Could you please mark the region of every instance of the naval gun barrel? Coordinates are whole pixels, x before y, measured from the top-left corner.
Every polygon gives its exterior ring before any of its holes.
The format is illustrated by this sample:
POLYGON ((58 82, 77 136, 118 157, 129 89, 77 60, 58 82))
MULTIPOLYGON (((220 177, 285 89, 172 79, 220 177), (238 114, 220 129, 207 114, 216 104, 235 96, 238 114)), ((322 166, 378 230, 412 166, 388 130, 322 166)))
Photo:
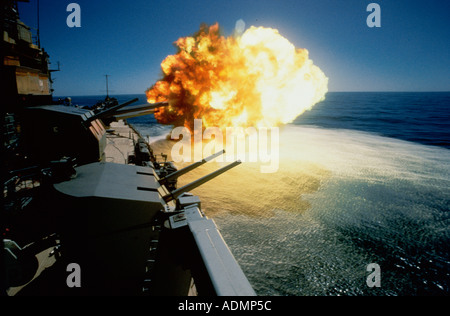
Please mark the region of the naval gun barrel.
POLYGON ((131 112, 140 111, 147 110, 145 111, 153 110, 157 108, 167 106, 169 105, 168 102, 158 102, 156 103, 149 103, 131 106, 121 110, 117 111, 114 115, 118 115, 125 114, 131 112))
POLYGON ((224 173, 229 170, 242 163, 238 160, 207 175, 188 184, 180 188, 175 190, 168 194, 163 197, 163 199, 167 202, 174 200, 182 194, 196 188, 201 185, 224 173))
POLYGON ((206 163, 211 160, 212 160, 225 153, 225 150, 222 150, 200 161, 194 163, 184 168, 174 172, 160 179, 160 183, 164 184, 165 183, 172 180, 176 179, 181 176, 202 165, 206 163))
POLYGON ((130 118, 138 116, 141 116, 153 113, 155 109, 168 106, 170 104, 167 102, 158 102, 158 103, 135 105, 124 108, 119 110, 114 113, 113 114, 113 115, 117 120, 130 118))
POLYGON ((128 101, 124 103, 110 108, 98 113, 87 119, 88 120, 84 123, 87 124, 88 124, 96 119, 103 118, 110 116, 111 116, 118 110, 139 100, 138 98, 134 98, 134 99, 128 101))

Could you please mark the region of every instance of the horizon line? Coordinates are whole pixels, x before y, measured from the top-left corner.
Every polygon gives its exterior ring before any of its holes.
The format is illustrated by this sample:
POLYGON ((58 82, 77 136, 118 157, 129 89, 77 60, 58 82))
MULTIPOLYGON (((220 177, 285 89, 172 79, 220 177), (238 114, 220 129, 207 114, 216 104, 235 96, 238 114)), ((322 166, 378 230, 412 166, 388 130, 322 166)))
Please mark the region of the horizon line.
MULTIPOLYGON (((403 90, 395 91, 371 90, 365 91, 361 90, 359 91, 329 91, 326 93, 450 93, 450 90, 435 90, 425 91, 427 90, 419 91, 403 90)), ((104 94, 72 94, 70 95, 52 95, 52 97, 90 97, 88 96, 97 97, 106 97, 106 95, 104 94)), ((145 91, 141 93, 121 93, 110 95, 110 97, 116 96, 131 95, 145 95, 145 91)))

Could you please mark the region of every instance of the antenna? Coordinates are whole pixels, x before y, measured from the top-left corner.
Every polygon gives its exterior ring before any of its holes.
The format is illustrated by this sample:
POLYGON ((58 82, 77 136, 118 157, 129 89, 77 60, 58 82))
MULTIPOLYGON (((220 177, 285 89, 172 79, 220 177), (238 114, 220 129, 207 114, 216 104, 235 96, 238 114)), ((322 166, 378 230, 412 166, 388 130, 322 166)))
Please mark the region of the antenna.
POLYGON ((109 98, 109 94, 108 81, 108 77, 111 76, 106 74, 105 76, 106 78, 106 90, 107 94, 106 98, 109 98))

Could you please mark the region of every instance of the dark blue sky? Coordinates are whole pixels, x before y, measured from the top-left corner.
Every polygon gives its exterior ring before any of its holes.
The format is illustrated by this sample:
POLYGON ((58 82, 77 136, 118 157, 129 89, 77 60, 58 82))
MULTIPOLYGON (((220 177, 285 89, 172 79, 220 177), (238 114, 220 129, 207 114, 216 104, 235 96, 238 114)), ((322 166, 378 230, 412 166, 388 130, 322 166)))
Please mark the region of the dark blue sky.
MULTIPOLYGON (((210 24, 219 22, 226 36, 231 34, 237 20, 243 19, 248 27, 252 25, 275 28, 298 48, 309 49, 311 59, 322 69, 329 79, 329 91, 450 91, 450 0, 371 1, 355 0, 178 0, 128 0, 90 1, 40 0, 40 22, 41 44, 50 55, 53 69, 60 62, 62 71, 54 73, 55 96, 92 95, 105 95, 105 74, 109 74, 111 94, 144 93, 160 76, 160 63, 168 55, 176 52, 173 43, 180 37, 192 35, 203 22, 210 24), (81 28, 69 28, 66 24, 66 6, 73 1, 81 6, 81 28), (381 8, 381 28, 368 28, 366 6, 372 2, 378 3, 381 8)), ((36 0, 20 4, 19 8, 22 20, 30 26, 36 27, 36 0)))

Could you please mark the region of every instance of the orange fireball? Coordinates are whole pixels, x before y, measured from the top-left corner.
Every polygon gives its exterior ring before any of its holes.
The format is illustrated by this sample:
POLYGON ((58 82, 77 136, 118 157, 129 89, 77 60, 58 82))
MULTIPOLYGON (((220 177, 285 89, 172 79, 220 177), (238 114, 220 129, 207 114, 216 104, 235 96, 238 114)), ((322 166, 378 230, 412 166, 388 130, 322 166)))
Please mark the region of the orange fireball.
POLYGON ((168 101, 169 106, 160 110, 155 116, 159 123, 188 127, 192 132, 194 119, 202 119, 203 127, 273 127, 289 123, 318 102, 324 99, 327 92, 328 79, 320 69, 310 60, 306 49, 297 49, 275 29, 260 27, 251 27, 240 36, 223 37, 220 33, 218 23, 211 26, 203 25, 194 36, 180 38, 175 43, 178 48, 177 54, 168 56, 160 65, 165 76, 145 92, 149 103, 168 101))

